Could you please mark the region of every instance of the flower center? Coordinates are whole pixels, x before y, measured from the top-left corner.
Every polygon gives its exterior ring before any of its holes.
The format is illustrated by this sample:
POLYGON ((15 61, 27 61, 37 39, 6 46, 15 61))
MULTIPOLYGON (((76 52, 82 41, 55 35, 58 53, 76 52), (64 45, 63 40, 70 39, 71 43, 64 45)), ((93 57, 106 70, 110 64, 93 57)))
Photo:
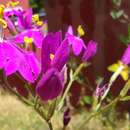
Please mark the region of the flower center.
POLYGON ((35 23, 37 24, 35 25, 41 26, 44 24, 42 23, 44 22, 40 21, 39 16, 38 14, 34 14, 32 17, 32 22, 35 23))
POLYGON ((28 46, 28 44, 32 44, 33 42, 33 38, 30 38, 26 36, 24 37, 24 41, 28 46))

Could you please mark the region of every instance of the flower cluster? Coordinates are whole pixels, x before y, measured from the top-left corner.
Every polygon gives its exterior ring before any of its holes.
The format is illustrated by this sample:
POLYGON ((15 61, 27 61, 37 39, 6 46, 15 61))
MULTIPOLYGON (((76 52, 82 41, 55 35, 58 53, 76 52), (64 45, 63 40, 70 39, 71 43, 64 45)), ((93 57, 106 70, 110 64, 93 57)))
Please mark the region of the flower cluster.
POLYGON ((96 54, 97 47, 97 43, 91 40, 86 46, 84 42, 80 37, 85 34, 81 26, 78 27, 78 35, 76 36, 74 35, 72 27, 68 27, 68 31, 66 33, 64 39, 62 36, 62 32, 60 31, 53 33, 47 33, 47 21, 41 21, 37 14, 33 14, 31 9, 25 10, 19 6, 19 2, 9 2, 6 6, 2 5, 0 6, 1 26, 0 26, 2 34, 0 38, 0 69, 3 69, 7 77, 12 74, 17 73, 25 80, 30 83, 36 83, 36 93, 42 100, 47 101, 55 98, 60 95, 64 87, 66 81, 65 74, 67 70, 67 63, 71 54, 72 49, 75 56, 82 55, 82 62, 88 61, 92 57, 96 54), (31 48, 34 45, 35 49, 40 48, 41 50, 41 56, 39 61, 35 53, 31 48), (8 28, 12 36, 7 37, 7 36, 3 34, 3 29, 8 28))

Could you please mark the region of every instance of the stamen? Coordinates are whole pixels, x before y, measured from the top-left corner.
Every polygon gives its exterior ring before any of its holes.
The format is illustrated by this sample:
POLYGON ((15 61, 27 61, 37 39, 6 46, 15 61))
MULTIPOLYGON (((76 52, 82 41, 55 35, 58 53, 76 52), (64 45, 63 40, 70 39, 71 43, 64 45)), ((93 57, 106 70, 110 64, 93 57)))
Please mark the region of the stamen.
POLYGON ((38 26, 42 26, 43 24, 43 22, 42 21, 38 21, 37 24, 38 26))
POLYGON ((3 16, 4 11, 5 7, 5 6, 1 4, 0 7, 0 18, 4 17, 3 16))
POLYGON ((78 35, 80 37, 84 35, 85 35, 85 33, 81 25, 79 25, 77 29, 78 35))
POLYGON ((51 53, 50 55, 50 59, 53 60, 55 56, 55 55, 51 53))
POLYGON ((38 22, 39 20, 39 15, 38 14, 34 14, 32 17, 32 22, 38 22))
POLYGON ((0 18, 0 24, 3 28, 7 28, 7 22, 4 20, 0 18))
POLYGON ((33 38, 30 38, 26 36, 24 38, 24 42, 28 45, 33 43, 33 38))

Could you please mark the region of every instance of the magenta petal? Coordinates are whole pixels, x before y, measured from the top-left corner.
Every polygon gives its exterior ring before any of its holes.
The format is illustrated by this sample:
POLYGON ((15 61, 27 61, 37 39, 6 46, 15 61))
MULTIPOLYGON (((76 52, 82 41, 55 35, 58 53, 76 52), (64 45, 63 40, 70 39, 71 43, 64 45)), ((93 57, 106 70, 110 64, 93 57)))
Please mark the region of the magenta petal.
POLYGON ((15 36, 16 37, 12 40, 16 43, 22 43, 20 44, 24 43, 24 37, 26 36, 30 38, 33 38, 34 42, 35 45, 39 48, 43 47, 42 46, 42 44, 44 37, 44 35, 37 29, 31 29, 27 30, 15 36))
POLYGON ((55 34, 51 33, 46 36, 46 42, 48 43, 45 43, 50 45, 50 53, 55 54, 56 51, 60 45, 62 41, 62 35, 61 31, 57 32, 55 34))
POLYGON ((130 63, 130 44, 125 51, 121 59, 122 62, 127 65, 128 64, 130 63))
POLYGON ((37 60, 33 53, 26 53, 24 58, 20 60, 19 69, 18 70, 20 74, 21 74, 24 79, 32 83, 35 82, 35 81, 38 77, 40 73, 40 68, 37 60))
POLYGON ((66 36, 70 35, 68 34, 73 35, 73 29, 71 25, 68 27, 67 33, 66 31, 66 36))
POLYGON ((97 50, 97 43, 96 42, 91 40, 91 42, 90 40, 85 50, 84 54, 82 58, 83 61, 87 61, 88 60, 96 54, 97 50))
POLYGON ((11 61, 9 61, 5 66, 4 68, 6 76, 8 76, 16 72, 18 68, 18 66, 17 62, 11 61))
POLYGON ((28 29, 32 27, 32 13, 33 13, 31 8, 29 9, 25 12, 24 26, 27 30, 28 29))
POLYGON ((38 83, 36 87, 36 92, 39 97, 44 101, 52 100, 53 99, 57 97, 62 91, 63 87, 60 79, 59 74, 57 70, 52 68, 53 69, 50 69, 43 75, 41 79, 38 83))
POLYGON ((30 53, 24 52, 18 48, 12 43, 13 44, 6 42, 2 42, 4 43, 0 43, 0 62, 2 65, 0 67, 4 69, 7 76, 16 72, 17 71, 19 72, 24 79, 30 82, 34 82, 38 77, 40 72, 40 69, 39 64, 36 58, 33 53, 30 53))
POLYGON ((73 42, 72 47, 75 55, 79 55, 81 52, 83 48, 84 43, 82 39, 76 38, 74 38, 72 42, 73 42))
POLYGON ((51 63, 52 67, 57 68, 60 72, 63 67, 67 62, 69 58, 70 54, 70 46, 67 39, 65 39, 61 44, 57 51, 56 52, 54 59, 52 61, 52 65, 51 63))
POLYGON ((6 42, 2 43, 0 43, 0 65, 1 63, 0 68, 4 68, 7 74, 11 74, 17 70, 18 68, 18 61, 19 61, 21 56, 21 52, 19 52, 19 50, 14 46, 12 46, 14 45, 6 42))
POLYGON ((0 68, 1 70, 4 66, 4 65, 5 55, 4 57, 2 46, 1 47, 2 43, 0 46, 0 68))
POLYGON ((41 55, 41 60, 42 66, 42 70, 44 73, 48 70, 46 69, 49 69, 51 63, 50 54, 50 45, 48 44, 48 40, 46 36, 45 39, 43 41, 41 55))
POLYGON ((39 75, 41 70, 41 69, 40 65, 35 55, 33 54, 35 53, 27 53, 26 52, 25 57, 28 63, 32 69, 32 71, 30 72, 32 72, 34 77, 35 77, 36 80, 39 75))

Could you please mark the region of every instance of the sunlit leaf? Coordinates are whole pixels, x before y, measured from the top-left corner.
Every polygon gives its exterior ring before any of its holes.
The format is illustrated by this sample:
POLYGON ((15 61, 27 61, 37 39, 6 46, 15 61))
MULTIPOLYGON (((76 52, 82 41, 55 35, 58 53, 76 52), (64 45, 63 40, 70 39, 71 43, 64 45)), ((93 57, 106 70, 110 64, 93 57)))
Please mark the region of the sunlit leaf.
POLYGON ((129 101, 130 100, 130 96, 127 96, 123 98, 122 97, 121 101, 129 101))

